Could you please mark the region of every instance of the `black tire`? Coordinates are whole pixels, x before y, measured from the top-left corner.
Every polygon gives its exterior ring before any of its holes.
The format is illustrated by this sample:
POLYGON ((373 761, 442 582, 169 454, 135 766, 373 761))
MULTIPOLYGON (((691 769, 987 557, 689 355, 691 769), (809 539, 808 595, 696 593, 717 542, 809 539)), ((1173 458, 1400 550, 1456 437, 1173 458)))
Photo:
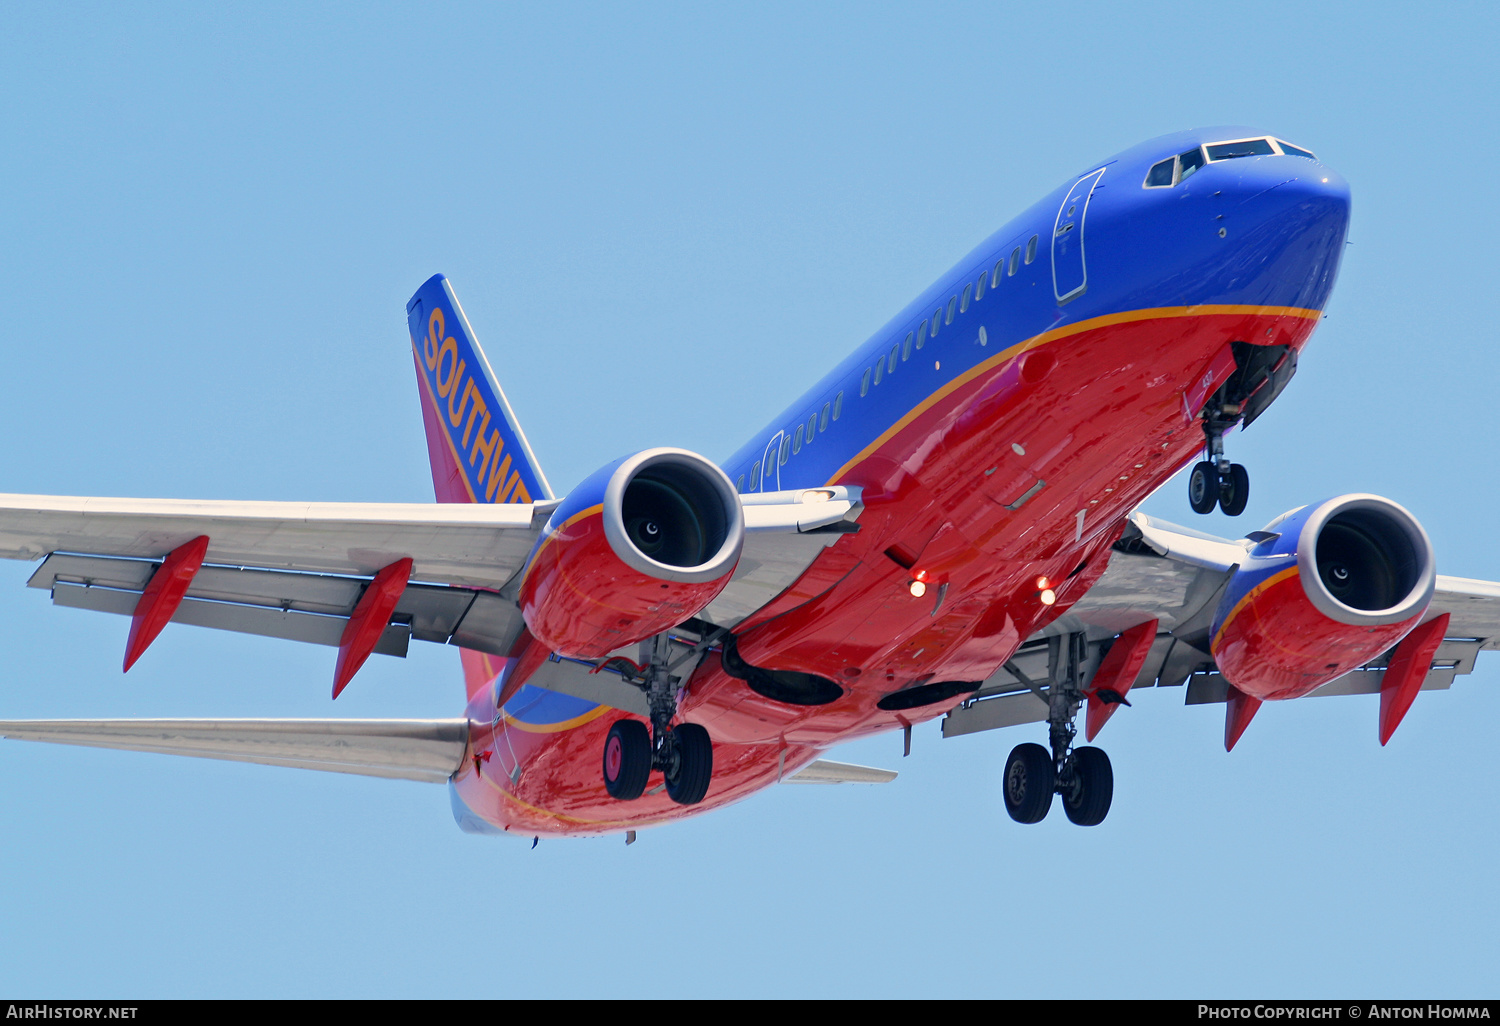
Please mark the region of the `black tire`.
POLYGON ((1037 823, 1044 819, 1050 808, 1055 787, 1055 772, 1051 753, 1039 744, 1022 744, 1013 749, 1006 762, 1003 784, 1005 807, 1011 818, 1020 823, 1037 823))
POLYGON ((1111 764, 1105 752, 1096 747, 1084 747, 1073 750, 1067 779, 1061 791, 1065 813, 1072 823, 1082 826, 1099 825, 1105 818, 1112 804, 1113 777, 1111 764))
POLYGON ((1248 501, 1249 491, 1248 473, 1242 465, 1232 464, 1228 475, 1221 479, 1220 485, 1219 502, 1222 511, 1229 516, 1238 516, 1243 513, 1248 501))
POLYGON ((1221 485, 1217 469, 1213 463, 1208 461, 1201 461, 1195 465, 1190 473, 1188 484, 1190 507, 1199 514, 1206 514, 1211 512, 1220 499, 1221 485))
POLYGON ((711 780, 713 767, 713 746, 707 730, 699 724, 685 723, 672 729, 677 755, 676 772, 666 775, 666 789, 670 798, 678 804, 691 805, 701 802, 706 795, 711 780))
POLYGON ((652 745, 649 731, 645 724, 634 720, 621 720, 612 725, 605 741, 602 764, 604 783, 610 796, 618 800, 633 800, 639 798, 644 790, 652 768, 652 745))

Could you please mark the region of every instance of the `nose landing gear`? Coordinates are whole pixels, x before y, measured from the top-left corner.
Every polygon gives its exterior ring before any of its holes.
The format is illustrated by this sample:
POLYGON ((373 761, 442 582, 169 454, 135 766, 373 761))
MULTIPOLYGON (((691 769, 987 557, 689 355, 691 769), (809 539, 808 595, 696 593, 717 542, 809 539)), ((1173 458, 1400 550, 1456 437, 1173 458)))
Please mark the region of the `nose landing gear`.
POLYGON ((1191 471, 1188 483, 1190 506, 1197 513, 1208 514, 1217 504, 1227 516, 1239 516, 1246 508, 1249 492, 1249 477, 1245 466, 1231 463, 1223 453, 1223 434, 1239 420, 1242 408, 1239 404, 1224 403, 1210 406, 1203 414, 1203 426, 1210 458, 1196 464, 1191 471))
MULTIPOLYGON (((1210 513, 1216 504, 1229 516, 1238 516, 1244 511, 1249 495, 1249 478, 1243 467, 1230 463, 1223 454, 1223 435, 1235 423, 1247 429, 1281 393, 1296 372, 1297 351, 1287 344, 1252 344, 1243 340, 1230 341, 1236 369, 1208 401, 1202 412, 1202 424, 1207 442, 1207 458, 1194 467, 1188 484, 1191 507, 1198 513, 1210 513)), ((1274 334, 1268 327, 1267 336, 1274 334)))
POLYGON ((1081 671, 1086 653, 1087 637, 1080 634, 1052 639, 1049 665, 1051 681, 1045 691, 1032 681, 1011 661, 1006 668, 1049 705, 1049 738, 1051 749, 1032 743, 1018 745, 1007 759, 1004 774, 1004 801, 1008 814, 1019 823, 1038 823, 1048 814, 1054 794, 1061 795, 1065 814, 1075 825, 1090 826, 1102 824, 1112 803, 1113 777, 1110 761, 1103 750, 1093 747, 1072 748, 1077 729, 1073 722, 1085 695, 1081 685, 1081 671))

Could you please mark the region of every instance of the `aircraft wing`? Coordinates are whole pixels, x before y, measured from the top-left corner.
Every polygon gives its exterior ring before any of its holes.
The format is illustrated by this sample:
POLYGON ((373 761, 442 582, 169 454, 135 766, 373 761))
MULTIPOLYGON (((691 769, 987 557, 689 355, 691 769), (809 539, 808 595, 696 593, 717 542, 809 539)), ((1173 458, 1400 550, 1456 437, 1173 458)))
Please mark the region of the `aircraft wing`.
MULTIPOLYGON (((1158 621, 1157 634, 1133 687, 1185 687, 1185 704, 1224 703, 1229 684, 1219 673, 1209 650, 1210 623, 1233 571, 1247 553, 1246 543, 1217 538, 1136 512, 1111 553, 1109 566, 1093 588, 1064 615, 1027 641, 1011 662, 1032 682, 1046 684, 1063 638, 1082 632, 1088 639, 1085 676, 1097 669, 1109 644, 1123 631, 1153 619, 1158 621)), ((1479 651, 1500 649, 1500 583, 1438 575, 1435 594, 1424 621, 1448 612, 1451 620, 1421 689, 1447 689, 1458 674, 1472 673, 1479 651)), ((986 680, 973 697, 943 720, 945 737, 1047 719, 1047 705, 1035 695, 1031 685, 1004 667, 986 680)), ((1313 691, 1308 697, 1378 693, 1389 658, 1389 652, 1313 691)))
MULTIPOLYGON (((193 625, 337 646, 350 616, 374 573, 405 556, 413 561, 412 577, 374 651, 404 657, 410 639, 450 644, 505 656, 524 626, 511 589, 557 500, 520 504, 395 504, 248 502, 0 495, 0 557, 43 560, 28 585, 51 592, 54 604, 131 615, 164 556, 200 535, 210 538, 204 562, 171 620, 193 625)), ((745 496, 746 547, 731 581, 705 614, 717 624, 732 626, 795 581, 823 548, 858 526, 859 488, 836 488, 745 496)))

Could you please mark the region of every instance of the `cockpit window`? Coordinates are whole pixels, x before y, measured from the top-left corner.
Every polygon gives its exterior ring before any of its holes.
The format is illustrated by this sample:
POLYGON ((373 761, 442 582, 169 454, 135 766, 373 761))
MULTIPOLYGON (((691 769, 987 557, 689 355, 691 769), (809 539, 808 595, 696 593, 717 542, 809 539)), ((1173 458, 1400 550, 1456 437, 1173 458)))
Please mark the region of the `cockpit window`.
POLYGON ((1151 166, 1143 184, 1144 188, 1161 188, 1170 187, 1186 179, 1207 162, 1215 162, 1242 157, 1282 154, 1317 159, 1313 153, 1278 139, 1254 139, 1215 143, 1182 153, 1178 157, 1161 160, 1151 166))
POLYGON ((1180 167, 1178 182, 1185 180, 1205 164, 1201 148, 1195 148, 1179 155, 1178 159, 1180 167))
POLYGON ((1147 188, 1162 187, 1169 187, 1174 184, 1175 158, 1168 158, 1152 166, 1148 174, 1145 184, 1147 188))
POLYGON ((1211 144, 1206 147, 1209 162, 1229 159, 1262 155, 1275 155, 1275 151, 1266 138, 1211 144))

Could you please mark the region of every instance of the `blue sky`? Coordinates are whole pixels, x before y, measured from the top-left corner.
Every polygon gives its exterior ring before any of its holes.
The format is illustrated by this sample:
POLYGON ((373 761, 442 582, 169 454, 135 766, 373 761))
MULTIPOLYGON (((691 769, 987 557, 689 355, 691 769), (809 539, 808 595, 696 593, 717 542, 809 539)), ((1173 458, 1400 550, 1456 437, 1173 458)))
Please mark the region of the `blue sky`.
MULTIPOLYGON (((15 331, 7 359, 0 488, 23 493, 424 502, 432 496, 402 315, 405 298, 435 270, 449 274, 551 481, 562 490, 622 452, 668 443, 722 458, 994 228, 1088 163, 1151 136, 1203 124, 1254 123, 1316 151, 1351 181, 1355 214, 1342 279, 1294 384, 1230 452, 1254 474, 1248 513, 1194 525, 1239 534, 1298 504, 1345 491, 1373 491, 1404 503, 1433 535, 1442 572, 1500 581, 1497 509, 1493 254, 1500 209, 1481 172, 1495 164, 1496 13, 1490 4, 972 5, 294 5, 19 8, 8 14, 0 282, 15 331)), ((1232 756, 1223 753, 1221 710, 1183 707, 1181 688, 1145 693, 1100 735, 1119 780, 1110 820, 1084 831, 1057 815, 1030 829, 1007 820, 997 787, 1002 758, 1029 728, 941 741, 935 723, 919 728, 907 760, 895 735, 845 747, 837 757, 901 769, 887 787, 783 788, 624 845, 618 839, 521 845, 459 834, 442 788, 250 766, 5 742, 0 755, 0 992, 41 996, 1149 996, 1492 995, 1500 890, 1492 865, 1500 813, 1489 726, 1500 716, 1500 655, 1446 693, 1424 693, 1387 749, 1377 745, 1375 698, 1312 700, 1265 708, 1232 756)), ((332 651, 174 627, 122 678, 123 619, 50 607, 20 563, 0 566, 0 716, 448 716, 462 708, 456 654, 431 645, 369 664, 332 708, 332 651)), ((1179 478, 1146 505, 1165 519, 1192 519, 1179 478)))

